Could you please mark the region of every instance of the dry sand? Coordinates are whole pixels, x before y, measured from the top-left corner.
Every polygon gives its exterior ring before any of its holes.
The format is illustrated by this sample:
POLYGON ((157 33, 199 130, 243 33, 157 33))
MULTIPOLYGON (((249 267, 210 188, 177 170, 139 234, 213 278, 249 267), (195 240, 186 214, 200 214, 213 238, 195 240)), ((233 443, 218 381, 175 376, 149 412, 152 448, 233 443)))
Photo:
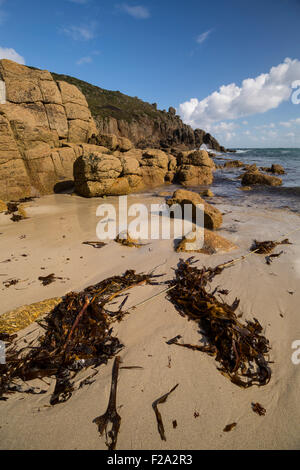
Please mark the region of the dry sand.
MULTIPOLYGON (((293 244, 280 247, 285 253, 268 266, 263 257, 255 254, 227 269, 214 282, 231 292, 227 300, 241 299, 238 313, 243 312, 243 319, 250 319, 254 316, 261 322, 272 347, 271 353, 273 374, 270 384, 261 388, 240 389, 219 373, 214 359, 203 353, 166 345, 167 340, 180 334, 186 342, 198 343, 199 339, 196 324, 181 317, 170 302, 161 296, 139 308, 114 327, 114 331, 126 347, 120 353, 124 365, 139 365, 144 369, 120 370, 117 401, 122 421, 116 449, 300 449, 300 409, 298 401, 300 382, 300 365, 294 365, 291 360, 293 341, 300 340, 300 230, 289 237, 293 244), (163 442, 158 433, 152 402, 178 383, 179 387, 160 408, 168 441, 163 442), (266 416, 260 417, 251 410, 251 402, 260 402, 267 410, 266 416), (227 434, 223 432, 224 426, 237 422, 237 427, 227 434), (173 430, 172 422, 175 418, 179 425, 173 430), (200 416, 194 417, 195 410, 200 416)), ((165 273, 169 279, 180 258, 189 258, 188 254, 177 254, 173 248, 173 240, 153 241, 140 249, 128 248, 112 242, 100 250, 82 244, 83 240, 96 240, 96 208, 102 200, 89 200, 69 195, 51 195, 32 202, 27 210, 30 219, 15 223, 10 222, 7 216, 0 215, 0 313, 33 302, 62 295, 71 290, 78 290, 129 269, 145 272, 159 266, 156 273, 165 273), (46 287, 42 286, 37 277, 52 273, 64 278, 46 287), (10 278, 17 278, 22 281, 6 289, 1 283, 10 278)), ((113 359, 106 366, 102 366, 94 384, 76 391, 67 403, 49 407, 49 393, 39 396, 14 395, 6 402, 0 402, 0 449, 106 449, 105 439, 100 437, 93 419, 105 412, 109 396, 113 359)), ((235 207, 222 204, 216 206, 225 213, 223 226, 219 233, 238 245, 239 249, 231 253, 214 255, 197 255, 198 265, 213 266, 244 254, 248 251, 253 239, 264 240, 275 240, 300 226, 300 216, 284 210, 269 211, 263 208, 235 207)), ((161 285, 134 288, 129 295, 128 307, 162 290, 161 285)), ((129 196, 129 202, 163 202, 163 197, 129 196)), ((20 336, 34 330, 36 326, 31 324, 20 336)), ((117 201, 115 197, 105 202, 117 201)))

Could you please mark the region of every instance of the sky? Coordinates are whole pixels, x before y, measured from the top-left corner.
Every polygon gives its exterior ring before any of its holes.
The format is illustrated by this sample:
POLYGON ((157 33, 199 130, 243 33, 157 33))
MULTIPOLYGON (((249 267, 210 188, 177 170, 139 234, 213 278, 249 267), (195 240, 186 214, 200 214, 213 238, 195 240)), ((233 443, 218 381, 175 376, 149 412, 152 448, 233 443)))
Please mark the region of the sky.
POLYGON ((300 0, 197 0, 62 0, 0 0, 0 58, 8 58, 24 64, 77 77, 106 89, 116 90, 158 105, 159 109, 174 107, 185 122, 195 128, 201 128, 211 133, 226 147, 300 147, 300 0))

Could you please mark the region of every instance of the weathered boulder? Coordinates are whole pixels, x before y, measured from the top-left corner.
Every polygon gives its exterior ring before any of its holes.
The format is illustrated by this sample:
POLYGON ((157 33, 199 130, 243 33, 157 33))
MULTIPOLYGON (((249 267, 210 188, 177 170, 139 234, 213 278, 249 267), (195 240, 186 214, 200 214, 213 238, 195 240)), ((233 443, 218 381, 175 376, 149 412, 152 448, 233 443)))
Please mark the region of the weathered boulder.
POLYGON ((175 191, 172 197, 166 201, 169 207, 175 204, 180 204, 184 216, 184 205, 192 205, 192 218, 194 222, 196 218, 197 205, 203 205, 204 211, 204 226, 209 229, 214 230, 218 229, 222 224, 223 220, 221 212, 213 206, 205 202, 200 196, 200 195, 194 192, 181 189, 175 191))
POLYGON ((241 183, 244 186, 262 185, 275 186, 280 186, 282 183, 282 179, 279 178, 274 176, 268 175, 263 174, 258 171, 248 171, 243 175, 241 183))
POLYGON ((1 200, 0 201, 0 213, 8 211, 7 210, 7 204, 5 203, 1 200))
POLYGON ((143 154, 143 155, 141 163, 142 166, 147 166, 160 168, 166 171, 168 170, 169 160, 169 159, 168 155, 164 152, 160 150, 156 149, 146 149, 143 154))
POLYGON ((197 150, 199 151, 185 152, 181 152, 178 156, 178 160, 179 166, 178 170, 177 177, 178 182, 185 186, 194 186, 206 184, 211 184, 213 181, 213 172, 215 169, 215 165, 213 161, 205 150, 197 150))
POLYGON ((212 169, 206 166, 200 167, 195 166, 191 165, 181 165, 178 170, 177 177, 178 182, 184 186, 189 186, 208 185, 213 183, 213 174, 212 169))
POLYGON ((115 134, 101 134, 97 133, 97 134, 93 136, 90 140, 91 143, 95 143, 98 145, 103 146, 107 148, 112 151, 116 151, 117 150, 121 152, 126 152, 130 151, 133 147, 132 143, 128 138, 116 136, 115 134))
POLYGON ((274 174, 278 174, 282 175, 285 174, 285 171, 282 165, 276 164, 272 164, 272 166, 270 167, 261 167, 260 170, 262 171, 269 172, 274 174))
POLYGON ((244 163, 242 161, 236 160, 229 160, 231 161, 226 161, 223 166, 223 168, 227 169, 230 168, 237 168, 244 167, 244 163))
POLYGON ((22 198, 38 192, 42 194, 52 193, 56 183, 71 176, 73 172, 73 162, 80 152, 66 151, 61 152, 61 147, 67 143, 74 144, 86 143, 93 132, 97 131, 85 97, 77 87, 62 81, 57 83, 48 71, 41 71, 3 59, 0 63, 0 80, 4 81, 6 90, 6 102, 0 105, 0 197, 5 200, 22 198))
POLYGON ((213 232, 209 230, 205 229, 204 230, 204 234, 199 231, 204 229, 198 229, 199 232, 191 232, 184 237, 179 243, 176 248, 176 252, 194 252, 211 255, 217 253, 223 253, 231 251, 238 248, 237 246, 228 240, 213 232))
POLYGON ((105 195, 123 195, 143 188, 143 181, 139 171, 138 163, 135 159, 125 158, 121 159, 112 155, 97 153, 93 154, 82 156, 77 159, 74 164, 74 171, 75 189, 77 193, 85 197, 97 197, 105 195))
POLYGON ((204 167, 202 166, 208 167, 214 169, 215 166, 213 161, 209 156, 207 151, 203 150, 196 150, 198 151, 186 152, 182 152, 179 156, 179 164, 184 165, 192 165, 198 167, 204 167))

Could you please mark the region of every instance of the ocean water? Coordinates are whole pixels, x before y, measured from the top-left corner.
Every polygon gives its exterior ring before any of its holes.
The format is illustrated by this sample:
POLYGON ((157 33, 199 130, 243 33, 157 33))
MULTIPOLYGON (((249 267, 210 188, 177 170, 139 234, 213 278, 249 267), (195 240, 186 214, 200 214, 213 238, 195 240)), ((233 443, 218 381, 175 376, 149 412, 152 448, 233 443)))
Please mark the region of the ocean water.
POLYGON ((300 213, 300 149, 286 148, 262 149, 237 149, 236 153, 219 154, 217 157, 223 160, 215 160, 215 162, 221 164, 226 161, 231 160, 239 160, 248 164, 255 164, 259 167, 270 167, 273 163, 282 165, 286 171, 286 175, 274 175, 282 178, 283 184, 279 187, 254 186, 252 191, 241 191, 241 180, 237 177, 246 170, 242 169, 217 170, 215 173, 214 182, 210 187, 217 196, 227 198, 236 204, 247 204, 250 206, 258 204, 264 204, 271 208, 288 208, 293 211, 300 213))

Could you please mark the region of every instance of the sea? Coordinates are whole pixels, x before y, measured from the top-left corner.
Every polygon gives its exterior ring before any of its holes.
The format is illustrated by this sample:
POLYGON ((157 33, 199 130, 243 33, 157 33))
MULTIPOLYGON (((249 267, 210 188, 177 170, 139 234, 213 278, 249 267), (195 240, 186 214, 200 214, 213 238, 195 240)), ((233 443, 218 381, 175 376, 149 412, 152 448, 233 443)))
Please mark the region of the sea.
POLYGON ((222 159, 214 162, 221 164, 226 161, 231 160, 239 160, 248 164, 256 164, 258 168, 263 167, 271 167, 272 164, 280 164, 285 168, 286 175, 274 175, 282 178, 282 186, 277 187, 265 186, 253 186, 252 191, 241 191, 241 180, 237 177, 246 170, 242 168, 217 170, 214 174, 214 181, 210 188, 216 195, 222 197, 235 204, 253 206, 259 204, 263 204, 275 209, 287 208, 294 212, 300 212, 300 148, 245 148, 243 149, 236 149, 235 153, 218 154, 217 157, 222 159))
MULTIPOLYGON (((241 179, 238 177, 245 172, 245 168, 217 169, 214 173, 214 179, 213 184, 208 186, 204 185, 184 188, 198 192, 207 189, 213 190, 214 195, 218 197, 219 202, 242 206, 254 207, 260 205, 270 209, 286 209, 300 214, 300 149, 296 148, 252 148, 234 149, 235 152, 220 153, 210 149, 204 145, 200 148, 215 154, 214 162, 220 165, 230 160, 239 160, 247 164, 256 164, 258 168, 263 167, 270 167, 274 164, 279 164, 283 166, 286 173, 283 175, 274 175, 282 179, 282 186, 275 187, 267 186, 253 186, 253 189, 249 191, 241 191, 241 179)), ((167 186, 156 188, 152 194, 156 195, 164 189, 172 192, 183 187, 178 184, 172 184, 167 186)), ((216 197, 212 200, 216 201, 216 197)))

